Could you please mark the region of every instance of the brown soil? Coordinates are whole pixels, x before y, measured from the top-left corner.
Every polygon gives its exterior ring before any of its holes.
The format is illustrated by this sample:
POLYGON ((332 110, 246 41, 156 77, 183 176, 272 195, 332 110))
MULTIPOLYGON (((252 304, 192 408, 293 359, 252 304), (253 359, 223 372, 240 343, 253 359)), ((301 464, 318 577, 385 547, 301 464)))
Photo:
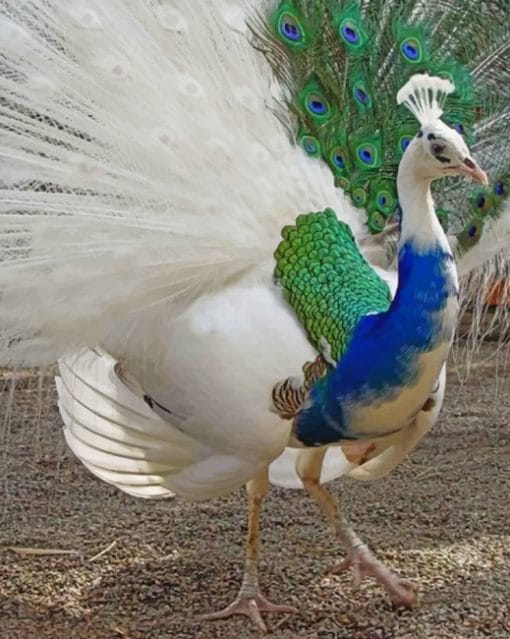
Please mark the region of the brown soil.
MULTIPOLYGON (((381 589, 368 580, 356 594, 351 591, 349 575, 330 576, 326 569, 343 555, 314 504, 301 491, 271 490, 262 520, 263 552, 260 570, 261 586, 272 601, 297 605, 301 613, 290 617, 266 617, 271 637, 282 639, 446 639, 510 638, 510 429, 510 371, 483 358, 494 348, 489 344, 478 359, 468 383, 461 384, 455 370, 451 372, 446 404, 436 431, 387 479, 371 484, 340 480, 331 485, 342 498, 358 533, 370 543, 379 556, 419 590, 422 604, 415 611, 393 612, 381 589)), ((241 576, 246 526, 244 492, 197 505, 179 500, 152 502, 134 500, 95 479, 65 451, 58 413, 49 400, 44 378, 22 379, 16 392, 10 425, 0 429, 0 486, 0 638, 5 639, 216 639, 241 639, 259 636, 242 616, 219 622, 197 622, 199 614, 223 607, 235 597, 241 576), (47 556, 19 554, 12 547, 70 550, 76 554, 47 556), (37 409, 41 397, 45 407, 40 415, 37 409)), ((10 381, 1 393, 2 415, 6 412, 10 381)))

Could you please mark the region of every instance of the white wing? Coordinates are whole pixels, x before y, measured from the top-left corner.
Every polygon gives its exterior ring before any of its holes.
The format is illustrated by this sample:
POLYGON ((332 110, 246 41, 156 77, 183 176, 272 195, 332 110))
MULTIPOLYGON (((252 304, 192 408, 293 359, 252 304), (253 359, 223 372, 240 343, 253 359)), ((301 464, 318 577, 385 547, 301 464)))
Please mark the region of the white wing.
POLYGON ((164 498, 176 494, 196 501, 225 494, 240 486, 252 477, 258 469, 256 464, 238 456, 232 451, 218 449, 187 434, 173 424, 171 415, 164 419, 154 412, 142 397, 132 392, 121 380, 116 371, 116 361, 103 351, 85 349, 76 354, 62 359, 59 364, 60 377, 56 377, 59 409, 65 424, 64 433, 69 447, 91 472, 101 479, 134 496, 149 498, 164 498))

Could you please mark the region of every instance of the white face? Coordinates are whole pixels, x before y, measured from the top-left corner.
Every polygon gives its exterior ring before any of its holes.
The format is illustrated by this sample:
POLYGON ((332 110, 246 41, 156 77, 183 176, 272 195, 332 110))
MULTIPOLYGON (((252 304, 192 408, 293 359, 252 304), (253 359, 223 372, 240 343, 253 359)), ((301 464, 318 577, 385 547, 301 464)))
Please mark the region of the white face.
POLYGON ((438 120, 434 124, 423 127, 412 142, 408 150, 412 150, 414 167, 422 176, 433 180, 452 175, 462 175, 483 184, 487 184, 488 180, 487 176, 472 157, 470 152, 461 135, 442 121, 438 120))

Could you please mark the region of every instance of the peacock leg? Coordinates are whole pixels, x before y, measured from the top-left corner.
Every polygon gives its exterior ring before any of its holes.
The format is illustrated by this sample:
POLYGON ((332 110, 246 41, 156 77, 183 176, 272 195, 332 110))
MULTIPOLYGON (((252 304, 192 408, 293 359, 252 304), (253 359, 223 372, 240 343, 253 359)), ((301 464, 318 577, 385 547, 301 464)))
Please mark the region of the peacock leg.
POLYGON ((320 474, 326 448, 318 450, 306 451, 298 458, 297 471, 307 491, 318 504, 322 511, 333 526, 337 537, 347 550, 347 556, 343 562, 331 570, 335 574, 351 568, 353 574, 353 588, 357 589, 365 576, 372 576, 388 593, 394 605, 400 607, 413 607, 416 602, 416 596, 412 588, 401 581, 399 577, 373 556, 369 549, 356 534, 345 518, 335 498, 320 482, 320 474))
POLYGON ((258 564, 260 543, 259 518, 263 500, 269 490, 268 468, 246 484, 249 510, 248 517, 248 535, 246 549, 245 571, 240 591, 234 602, 221 611, 201 616, 202 620, 212 620, 226 618, 237 614, 246 615, 252 620, 260 631, 266 632, 267 628, 261 616, 261 612, 285 613, 289 614, 299 612, 293 607, 273 604, 264 597, 259 589, 257 568, 258 564))

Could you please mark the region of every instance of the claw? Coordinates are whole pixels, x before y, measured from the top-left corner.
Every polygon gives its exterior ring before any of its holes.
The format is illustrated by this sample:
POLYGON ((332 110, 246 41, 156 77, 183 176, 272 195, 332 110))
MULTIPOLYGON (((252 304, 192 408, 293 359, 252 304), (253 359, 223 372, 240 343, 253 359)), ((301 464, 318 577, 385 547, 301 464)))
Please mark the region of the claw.
POLYGON ((365 577, 373 577, 388 593, 394 606, 398 608, 414 608, 417 604, 417 596, 412 587, 408 584, 399 579, 397 575, 391 571, 373 556, 370 552, 367 547, 360 547, 350 552, 346 558, 339 564, 333 567, 329 570, 335 575, 350 569, 353 574, 352 585, 354 592, 358 589, 365 577))
POLYGON ((234 615, 244 615, 250 618, 260 632, 267 633, 267 628, 261 616, 261 612, 288 614, 294 614, 298 612, 298 609, 290 606, 274 604, 268 600, 259 592, 255 597, 247 598, 240 593, 232 604, 220 611, 203 615, 199 618, 202 620, 214 620, 227 618, 234 615))

